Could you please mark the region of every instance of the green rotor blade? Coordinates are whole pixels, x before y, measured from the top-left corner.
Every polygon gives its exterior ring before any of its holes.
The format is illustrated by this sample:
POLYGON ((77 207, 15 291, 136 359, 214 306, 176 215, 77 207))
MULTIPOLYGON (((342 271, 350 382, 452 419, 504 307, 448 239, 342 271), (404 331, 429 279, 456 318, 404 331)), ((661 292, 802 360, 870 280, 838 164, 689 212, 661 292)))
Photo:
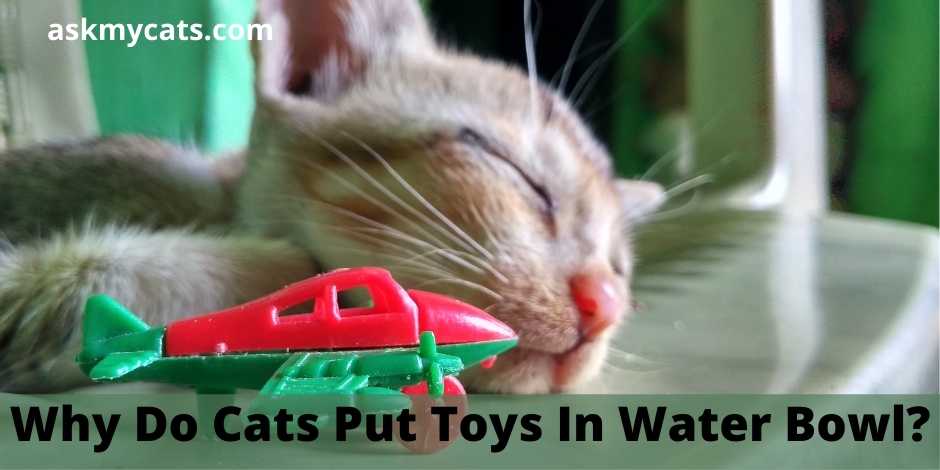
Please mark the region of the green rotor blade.
POLYGON ((419 353, 422 358, 430 359, 437 354, 437 347, 434 333, 430 331, 425 331, 420 334, 419 341, 419 353))
POLYGON ((440 365, 436 363, 432 363, 429 368, 428 373, 426 378, 428 386, 429 395, 434 398, 438 398, 442 396, 444 391, 444 387, 443 378, 444 378, 443 371, 440 365))

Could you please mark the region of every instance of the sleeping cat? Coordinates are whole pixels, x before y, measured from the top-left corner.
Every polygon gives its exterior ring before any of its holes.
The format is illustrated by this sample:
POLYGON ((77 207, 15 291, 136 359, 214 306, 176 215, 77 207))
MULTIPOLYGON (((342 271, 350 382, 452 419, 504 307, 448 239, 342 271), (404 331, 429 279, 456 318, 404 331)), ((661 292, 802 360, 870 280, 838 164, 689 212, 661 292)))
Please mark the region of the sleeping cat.
POLYGON ((257 104, 248 148, 238 154, 216 159, 202 158, 192 151, 135 136, 39 147, 0 154, 0 228, 11 243, 0 249, 0 390, 50 390, 84 383, 72 361, 77 348, 80 307, 91 292, 110 293, 152 324, 232 305, 259 296, 313 273, 342 266, 375 265, 388 267, 403 285, 452 295, 479 306, 512 326, 520 336, 519 347, 500 358, 492 369, 466 371, 460 378, 471 391, 530 393, 572 390, 598 373, 612 332, 631 309, 629 286, 632 264, 628 233, 633 224, 663 201, 663 192, 656 184, 615 178, 605 149, 596 141, 562 95, 511 67, 436 45, 416 0, 261 0, 258 20, 273 25, 274 39, 254 43, 257 104))

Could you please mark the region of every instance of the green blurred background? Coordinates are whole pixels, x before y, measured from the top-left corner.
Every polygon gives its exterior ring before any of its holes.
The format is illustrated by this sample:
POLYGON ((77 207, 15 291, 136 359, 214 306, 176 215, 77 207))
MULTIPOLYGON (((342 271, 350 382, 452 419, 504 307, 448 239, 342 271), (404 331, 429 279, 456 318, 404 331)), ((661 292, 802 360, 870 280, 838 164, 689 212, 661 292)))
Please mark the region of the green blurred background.
MULTIPOLYGON (((825 0, 824 4, 831 206, 837 210, 938 226, 938 0, 825 0)), ((577 104, 595 131, 610 146, 619 171, 626 176, 641 175, 662 156, 662 145, 650 145, 664 126, 683 113, 686 102, 685 10, 691 0, 540 0, 535 12, 538 36, 537 61, 542 78, 557 83, 579 32, 590 15, 594 18, 583 39, 564 91, 578 91, 577 104)), ((231 150, 245 144, 252 109, 251 60, 245 42, 144 42, 130 49, 123 42, 89 41, 85 43, 101 132, 107 134, 132 132, 161 137, 215 151, 231 150)), ((524 65, 522 0, 430 0, 424 2, 442 37, 449 43, 524 65)), ((253 15, 253 0, 162 0, 158 2, 98 0, 82 0, 82 14, 92 23, 162 23, 248 23, 253 15)))

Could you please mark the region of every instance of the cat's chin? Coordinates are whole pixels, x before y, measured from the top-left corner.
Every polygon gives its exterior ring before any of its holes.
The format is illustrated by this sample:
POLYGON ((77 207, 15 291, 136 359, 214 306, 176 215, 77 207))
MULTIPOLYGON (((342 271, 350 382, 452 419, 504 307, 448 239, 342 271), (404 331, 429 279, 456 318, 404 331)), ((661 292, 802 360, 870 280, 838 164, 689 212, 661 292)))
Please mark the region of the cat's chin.
POLYGON ((562 353, 551 353, 519 347, 499 357, 492 369, 475 368, 467 371, 459 377, 471 392, 495 393, 532 394, 582 392, 578 387, 597 376, 603 363, 607 347, 604 341, 594 341, 583 343, 569 351, 562 353))
POLYGON ((602 367, 608 347, 606 340, 586 342, 567 352, 555 356, 555 363, 553 381, 554 385, 552 392, 561 393, 578 391, 583 392, 580 387, 598 375, 602 367))

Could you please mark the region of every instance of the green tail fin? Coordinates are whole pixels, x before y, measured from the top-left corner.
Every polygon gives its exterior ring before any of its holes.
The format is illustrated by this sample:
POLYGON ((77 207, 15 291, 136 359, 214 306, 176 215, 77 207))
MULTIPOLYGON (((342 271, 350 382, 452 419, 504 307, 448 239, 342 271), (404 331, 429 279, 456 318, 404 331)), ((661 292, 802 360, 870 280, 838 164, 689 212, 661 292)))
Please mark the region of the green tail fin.
POLYGON ((132 371, 149 364, 162 356, 162 344, 165 328, 153 329, 114 299, 105 295, 94 295, 86 301, 83 326, 82 350, 76 358, 76 362, 85 373, 95 380, 110 380, 119 378, 132 371))
POLYGON ((93 380, 97 381, 118 379, 131 372, 148 365, 160 358, 159 352, 149 351, 141 351, 139 352, 119 352, 110 354, 96 364, 87 374, 93 380))
POLYGON ((151 327, 114 299, 106 295, 100 294, 89 297, 86 303, 83 324, 83 345, 86 349, 92 345, 122 335, 147 331, 151 327))

